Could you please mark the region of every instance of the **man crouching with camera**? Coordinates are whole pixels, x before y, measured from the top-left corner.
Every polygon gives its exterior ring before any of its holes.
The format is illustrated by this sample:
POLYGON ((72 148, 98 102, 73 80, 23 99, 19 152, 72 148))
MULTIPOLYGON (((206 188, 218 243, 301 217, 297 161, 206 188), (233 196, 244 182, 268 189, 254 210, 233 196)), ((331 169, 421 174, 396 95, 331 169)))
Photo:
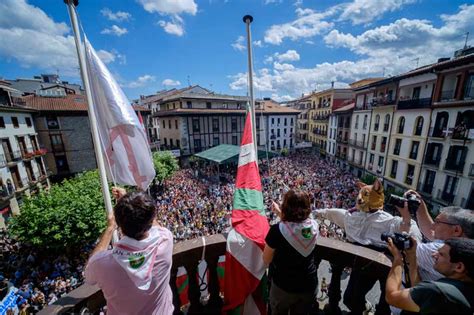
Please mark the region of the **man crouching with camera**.
POLYGON ((410 288, 402 288, 403 267, 408 265, 408 273, 413 279, 417 273, 416 252, 416 240, 410 239, 411 247, 406 249, 406 242, 388 237, 388 247, 394 258, 386 283, 386 301, 391 305, 406 311, 424 314, 473 314, 474 310, 474 240, 465 238, 452 238, 445 240, 444 244, 434 255, 434 269, 444 276, 440 279, 435 281, 422 281, 410 288))

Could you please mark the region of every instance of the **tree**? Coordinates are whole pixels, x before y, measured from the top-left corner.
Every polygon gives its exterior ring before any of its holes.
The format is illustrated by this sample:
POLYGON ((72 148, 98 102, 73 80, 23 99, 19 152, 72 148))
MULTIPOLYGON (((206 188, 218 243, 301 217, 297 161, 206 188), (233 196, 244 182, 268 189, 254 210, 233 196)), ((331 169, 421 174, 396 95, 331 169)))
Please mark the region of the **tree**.
POLYGON ((156 174, 156 179, 162 181, 168 178, 174 174, 179 168, 177 160, 171 152, 167 151, 160 152, 154 152, 152 158, 153 156, 153 161, 156 174))
POLYGON ((106 225, 106 213, 100 186, 98 171, 89 171, 80 174, 73 179, 65 180, 59 184, 53 184, 49 191, 42 191, 38 195, 27 198, 21 207, 20 215, 12 218, 8 226, 9 232, 21 242, 33 245, 41 249, 56 252, 62 250, 76 250, 86 244, 96 240, 106 225))

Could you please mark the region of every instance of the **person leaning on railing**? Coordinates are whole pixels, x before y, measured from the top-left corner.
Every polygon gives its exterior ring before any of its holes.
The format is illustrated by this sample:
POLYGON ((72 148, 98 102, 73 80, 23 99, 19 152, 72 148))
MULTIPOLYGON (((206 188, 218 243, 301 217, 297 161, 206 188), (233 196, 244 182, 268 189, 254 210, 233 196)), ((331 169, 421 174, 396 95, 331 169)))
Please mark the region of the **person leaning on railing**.
POLYGON ((273 209, 282 220, 271 227, 266 237, 266 244, 263 254, 263 260, 269 267, 269 278, 271 278, 270 303, 272 314, 310 314, 313 310, 317 292, 317 266, 314 255, 316 240, 319 231, 317 222, 309 217, 311 212, 309 195, 305 192, 289 190, 284 196, 281 207, 273 201, 273 209))
POLYGON ((172 292, 170 286, 170 273, 172 262, 173 238, 171 232, 157 223, 156 218, 156 207, 154 202, 145 192, 133 192, 126 194, 125 189, 115 188, 111 191, 118 201, 113 210, 113 214, 108 217, 107 227, 89 258, 85 271, 86 282, 90 284, 97 284, 101 289, 107 302, 107 315, 120 314, 173 314, 172 292), (123 236, 109 251, 108 247, 117 226, 123 236))

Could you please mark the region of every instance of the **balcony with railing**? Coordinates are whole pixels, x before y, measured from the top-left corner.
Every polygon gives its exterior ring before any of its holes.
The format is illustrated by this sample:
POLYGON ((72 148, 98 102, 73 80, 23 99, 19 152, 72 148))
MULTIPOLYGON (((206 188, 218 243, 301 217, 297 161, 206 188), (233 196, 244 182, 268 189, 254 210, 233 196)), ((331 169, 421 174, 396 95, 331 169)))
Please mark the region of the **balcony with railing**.
POLYGON ((433 183, 424 183, 421 188, 422 192, 428 194, 428 195, 432 193, 433 187, 434 186, 433 183))
MULTIPOLYGON (((183 296, 190 302, 185 307, 187 314, 221 314, 223 302, 222 295, 223 289, 219 280, 219 270, 223 266, 218 266, 219 258, 225 255, 226 249, 226 237, 220 234, 177 243, 174 246, 171 273, 170 286, 173 293, 174 314, 183 314, 179 290, 176 281, 179 267, 184 267, 188 275, 193 275, 187 277, 188 285, 187 296, 183 296), (208 267, 208 290, 209 294, 205 299, 201 299, 200 283, 197 274, 199 262, 204 257, 208 267)), ((356 257, 365 263, 372 265, 375 276, 387 277, 391 264, 390 260, 384 254, 368 248, 329 238, 320 237, 317 241, 317 247, 315 251, 318 259, 322 259, 339 266, 350 266, 356 257)), ((100 310, 106 303, 102 293, 97 286, 84 284, 66 295, 51 305, 46 306, 38 315, 63 314, 98 314, 100 310)), ((344 268, 333 269, 332 281, 339 281, 344 268)))
POLYGON ((31 148, 26 148, 25 150, 21 150, 21 153, 22 159, 27 160, 32 159, 35 155, 35 151, 31 148))
POLYGON ((364 141, 360 141, 353 139, 349 139, 349 145, 353 146, 358 148, 365 149, 365 143, 364 141))
POLYGON ((313 120, 316 121, 328 121, 329 119, 329 115, 317 115, 313 117, 313 120))
POLYGON ((455 100, 455 91, 454 89, 452 90, 445 90, 441 92, 441 94, 440 101, 443 102, 451 101, 455 100))
POLYGON ((19 150, 16 150, 12 151, 5 151, 5 158, 8 164, 9 163, 13 163, 21 159, 22 158, 21 151, 19 150))
POLYGON ((426 155, 425 160, 424 158, 424 163, 425 165, 429 165, 438 167, 440 163, 441 158, 439 157, 441 156, 426 155))
POLYGON ((39 148, 41 149, 38 149, 33 152, 35 156, 39 156, 46 155, 47 151, 47 149, 43 148, 39 148))
POLYGON ((4 154, 0 154, 0 168, 6 166, 7 164, 7 159, 6 159, 4 154))
POLYGON ((382 143, 381 145, 380 152, 383 153, 385 152, 386 148, 386 143, 382 143))
POLYGON ((455 160, 449 159, 447 159, 446 162, 445 166, 445 170, 453 171, 458 172, 463 172, 465 161, 463 160, 458 162, 458 164, 455 160))
POLYGON ((13 197, 15 192, 15 189, 12 184, 8 185, 4 185, 0 187, 0 200, 3 201, 7 200, 13 197))
POLYGON ((430 98, 415 98, 413 99, 407 99, 399 100, 397 107, 397 109, 401 110, 408 109, 415 109, 430 108, 430 107, 432 103, 432 99, 430 98))

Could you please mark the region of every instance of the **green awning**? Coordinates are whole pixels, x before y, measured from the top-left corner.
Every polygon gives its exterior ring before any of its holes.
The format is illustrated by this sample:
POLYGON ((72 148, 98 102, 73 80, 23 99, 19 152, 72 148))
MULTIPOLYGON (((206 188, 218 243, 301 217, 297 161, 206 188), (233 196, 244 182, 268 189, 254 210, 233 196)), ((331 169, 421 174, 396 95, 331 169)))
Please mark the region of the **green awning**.
MULTIPOLYGON (((233 162, 237 163, 240 150, 240 146, 226 144, 222 144, 217 146, 201 152, 194 155, 194 156, 214 162, 220 164, 230 163, 233 162)), ((263 159, 267 157, 267 151, 258 150, 259 159, 263 159)), ((268 152, 268 158, 275 156, 276 154, 272 152, 268 152)))

